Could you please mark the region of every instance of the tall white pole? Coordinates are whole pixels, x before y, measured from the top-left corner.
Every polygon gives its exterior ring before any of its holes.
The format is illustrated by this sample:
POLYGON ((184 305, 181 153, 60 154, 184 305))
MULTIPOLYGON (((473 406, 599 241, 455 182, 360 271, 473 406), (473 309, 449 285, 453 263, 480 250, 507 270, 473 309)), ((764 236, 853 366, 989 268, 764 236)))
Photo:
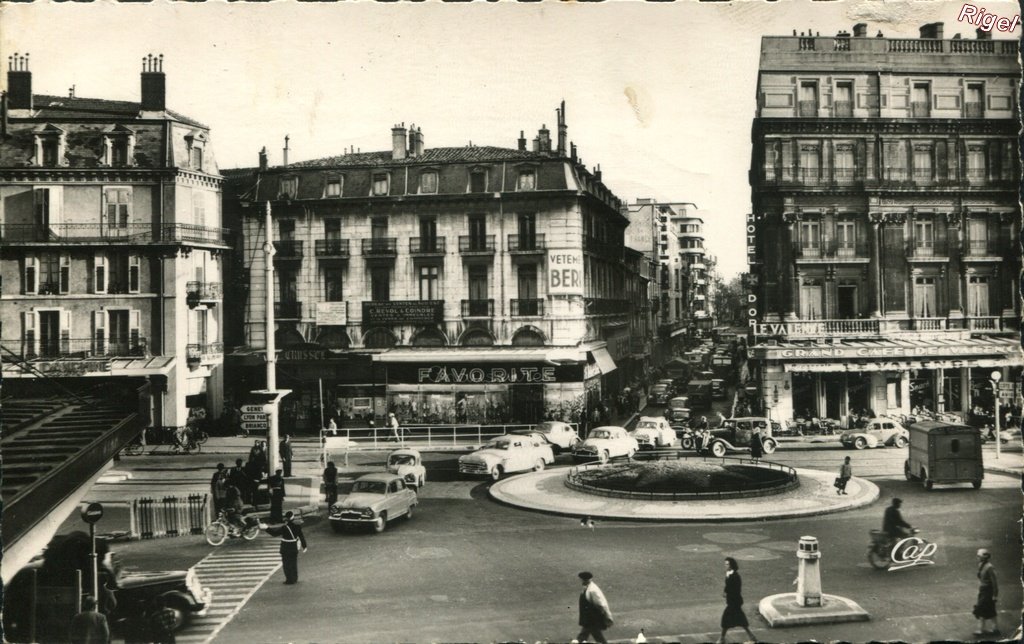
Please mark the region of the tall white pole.
MULTIPOLYGON (((265 304, 266 312, 265 335, 266 357, 266 389, 271 392, 276 391, 276 361, 274 299, 274 271, 273 260, 275 253, 272 237, 272 229, 271 206, 268 200, 265 209, 265 242, 264 246, 265 260, 265 304)), ((273 474, 278 467, 279 459, 278 419, 279 415, 279 405, 275 402, 270 407, 268 415, 268 465, 269 473, 273 474)))

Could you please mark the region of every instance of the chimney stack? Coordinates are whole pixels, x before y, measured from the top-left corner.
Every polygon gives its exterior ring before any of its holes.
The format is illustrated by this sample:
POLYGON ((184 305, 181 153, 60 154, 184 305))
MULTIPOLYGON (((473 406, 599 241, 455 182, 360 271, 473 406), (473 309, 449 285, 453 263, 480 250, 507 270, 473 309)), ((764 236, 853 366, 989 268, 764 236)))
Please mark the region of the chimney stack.
POLYGON ((602 173, 600 167, 600 165, 597 165, 595 169, 593 174, 595 181, 600 182, 602 179, 602 173))
POLYGON ((939 22, 922 25, 920 28, 920 38, 925 39, 943 39, 943 27, 944 23, 939 22))
POLYGON ((533 152, 540 152, 541 150, 541 146, 540 139, 539 135, 533 139, 533 152))
POLYGON ((991 30, 987 31, 980 28, 976 30, 977 40, 992 40, 992 34, 991 30))
POLYGON ((866 37, 867 31, 867 23, 858 23, 853 26, 853 37, 861 38, 866 37))
POLYGON ((9 57, 8 86, 8 108, 33 110, 33 102, 31 76, 29 69, 29 54, 21 55, 17 53, 9 57))
POLYGON ((290 136, 286 135, 284 139, 285 144, 283 150, 283 166, 287 167, 289 164, 289 144, 290 136))
POLYGON ((268 163, 267 152, 265 146, 259 151, 259 171, 266 171, 268 167, 268 163))
POLYGON ((577 158, 577 149, 575 143, 570 143, 570 157, 573 162, 576 162, 577 158))
POLYGON ((521 130, 519 139, 518 140, 518 150, 522 151, 526 151, 526 140, 524 135, 524 131, 521 130))
POLYGON ((538 132, 538 136, 541 152, 551 152, 551 147, 550 130, 546 129, 546 124, 544 124, 538 132))
POLYGON ((567 132, 565 109, 565 101, 562 99, 560 107, 557 111, 558 115, 557 134, 557 152, 559 156, 565 156, 566 152, 567 132))
POLYGON ((141 111, 155 111, 160 112, 166 110, 166 85, 165 76, 162 70, 162 55, 156 56, 150 54, 142 59, 143 67, 141 78, 141 111))
POLYGON ((424 143, 422 129, 418 128, 414 125, 411 125, 409 132, 409 157, 418 157, 422 156, 424 148, 424 143))
POLYGON ((403 123, 395 125, 392 129, 392 160, 401 160, 406 158, 406 153, 408 144, 407 141, 407 131, 403 123))

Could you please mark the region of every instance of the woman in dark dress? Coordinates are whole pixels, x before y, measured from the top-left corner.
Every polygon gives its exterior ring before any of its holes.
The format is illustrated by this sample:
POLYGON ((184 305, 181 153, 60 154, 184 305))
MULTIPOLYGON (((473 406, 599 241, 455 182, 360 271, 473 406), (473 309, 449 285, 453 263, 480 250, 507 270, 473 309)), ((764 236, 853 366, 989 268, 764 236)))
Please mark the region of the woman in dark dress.
POLYGON ((750 453, 752 459, 757 460, 761 458, 763 454, 763 442, 759 430, 755 429, 750 439, 750 453))
POLYGON ((726 599, 726 606, 721 618, 721 633, 718 644, 724 643, 727 631, 731 628, 742 627, 753 642, 757 640, 750 630, 748 621, 742 610, 743 599, 742 594, 742 581, 738 571, 738 565, 735 559, 731 557, 725 557, 726 573, 724 595, 726 599))

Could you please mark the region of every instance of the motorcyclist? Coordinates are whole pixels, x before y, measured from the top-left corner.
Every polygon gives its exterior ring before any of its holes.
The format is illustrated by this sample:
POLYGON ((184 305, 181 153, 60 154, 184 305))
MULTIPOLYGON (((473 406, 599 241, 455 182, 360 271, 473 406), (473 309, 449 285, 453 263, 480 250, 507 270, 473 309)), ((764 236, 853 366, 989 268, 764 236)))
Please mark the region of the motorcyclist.
POLYGON ((891 542, 895 542, 913 534, 913 527, 903 519, 900 510, 902 503, 902 499, 898 498, 893 498, 890 506, 886 509, 884 514, 882 530, 889 538, 891 542))

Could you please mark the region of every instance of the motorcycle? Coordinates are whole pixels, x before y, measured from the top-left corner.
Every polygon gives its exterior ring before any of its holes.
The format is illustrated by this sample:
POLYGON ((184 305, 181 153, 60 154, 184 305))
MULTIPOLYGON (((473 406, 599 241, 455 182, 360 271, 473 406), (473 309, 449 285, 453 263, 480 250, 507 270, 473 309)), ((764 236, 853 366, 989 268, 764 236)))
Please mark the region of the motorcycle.
POLYGON ((221 510, 218 514, 218 518, 205 528, 205 536, 208 543, 215 547, 222 545, 229 538, 236 538, 240 537, 249 542, 258 536, 261 525, 256 517, 241 516, 240 520, 244 523, 244 527, 232 523, 227 517, 225 511, 221 510))
POLYGON ((911 529, 911 536, 894 540, 886 533, 880 530, 870 530, 871 543, 867 552, 867 558, 872 567, 879 570, 888 569, 895 564, 904 567, 910 561, 918 561, 921 557, 922 553, 929 554, 934 551, 934 547, 930 548, 928 542, 914 535, 919 534, 919 529, 911 529))

